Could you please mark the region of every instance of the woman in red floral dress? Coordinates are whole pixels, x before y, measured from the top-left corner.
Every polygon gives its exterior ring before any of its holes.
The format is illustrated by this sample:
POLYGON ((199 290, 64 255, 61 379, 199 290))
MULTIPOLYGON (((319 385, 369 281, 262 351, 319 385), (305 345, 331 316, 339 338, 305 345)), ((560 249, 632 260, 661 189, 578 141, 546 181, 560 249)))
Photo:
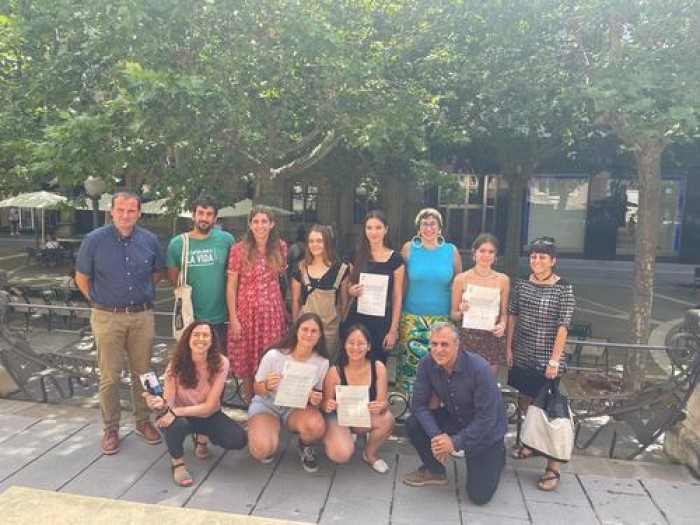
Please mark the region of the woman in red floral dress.
POLYGON ((227 289, 227 298, 230 325, 227 351, 231 366, 231 371, 241 382, 241 393, 248 404, 252 397, 253 379, 261 358, 266 349, 286 333, 286 312, 279 284, 279 275, 285 271, 287 256, 287 244, 277 236, 272 210, 264 206, 255 206, 249 216, 249 229, 244 239, 233 246, 229 255, 227 289))

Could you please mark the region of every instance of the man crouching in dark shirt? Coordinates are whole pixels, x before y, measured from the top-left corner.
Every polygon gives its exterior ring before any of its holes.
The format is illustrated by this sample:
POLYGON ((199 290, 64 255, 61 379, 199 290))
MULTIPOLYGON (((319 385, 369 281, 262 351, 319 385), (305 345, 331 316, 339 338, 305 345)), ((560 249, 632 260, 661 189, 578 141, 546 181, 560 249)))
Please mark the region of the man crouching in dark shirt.
POLYGON ((463 450, 466 459, 467 479, 466 487, 469 498, 475 504, 485 504, 491 499, 498 485, 505 460, 504 436, 507 428, 506 412, 497 383, 488 363, 481 357, 459 348, 459 335, 455 327, 448 323, 436 323, 431 327, 430 354, 423 357, 419 363, 411 405, 412 414, 406 423, 406 429, 410 440, 422 460, 422 465, 416 470, 403 476, 403 483, 410 486, 439 485, 447 484, 447 476, 444 464, 455 451, 463 450), (441 404, 438 409, 431 408, 431 398, 437 398, 441 404))

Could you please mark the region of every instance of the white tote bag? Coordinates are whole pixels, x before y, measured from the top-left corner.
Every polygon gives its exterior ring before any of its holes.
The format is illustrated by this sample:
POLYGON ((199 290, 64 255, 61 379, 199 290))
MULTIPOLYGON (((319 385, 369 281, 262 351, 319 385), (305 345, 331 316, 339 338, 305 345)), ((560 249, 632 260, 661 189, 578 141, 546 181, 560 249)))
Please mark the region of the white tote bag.
POLYGON ((192 302, 192 288, 187 283, 187 275, 189 248, 189 239, 187 234, 183 234, 183 243, 181 253, 181 262, 177 285, 174 291, 175 300, 174 305, 172 322, 173 336, 175 340, 179 340, 183 331, 188 325, 194 321, 194 314, 192 302))
POLYGON ((559 391, 559 378, 548 382, 543 386, 533 402, 528 408, 522 428, 521 440, 523 445, 544 456, 549 459, 561 462, 567 462, 571 459, 574 443, 574 425, 568 405, 568 399, 559 391))

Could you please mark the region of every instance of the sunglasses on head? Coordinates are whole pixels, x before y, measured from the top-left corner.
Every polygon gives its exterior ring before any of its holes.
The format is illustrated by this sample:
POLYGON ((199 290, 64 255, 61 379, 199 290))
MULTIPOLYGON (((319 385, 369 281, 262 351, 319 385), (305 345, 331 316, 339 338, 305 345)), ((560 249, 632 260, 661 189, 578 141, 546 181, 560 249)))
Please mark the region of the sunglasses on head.
POLYGON ((541 237, 532 241, 531 245, 542 245, 553 246, 555 243, 555 239, 551 237, 541 237))

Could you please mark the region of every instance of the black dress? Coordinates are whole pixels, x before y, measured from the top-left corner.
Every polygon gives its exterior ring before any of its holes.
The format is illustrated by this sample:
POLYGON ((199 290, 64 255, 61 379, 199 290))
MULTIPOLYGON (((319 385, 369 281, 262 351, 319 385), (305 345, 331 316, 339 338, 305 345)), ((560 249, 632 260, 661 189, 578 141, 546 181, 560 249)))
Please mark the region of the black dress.
POLYGON ((368 260, 361 272, 385 275, 389 278, 387 291, 386 306, 384 316, 373 316, 357 313, 357 300, 352 301, 347 315, 341 327, 341 337, 344 338, 347 330, 350 326, 357 324, 364 325, 369 331, 371 338, 371 343, 370 359, 374 360, 378 359, 385 363, 388 357, 388 350, 383 348, 383 341, 391 326, 394 282, 394 271, 405 263, 400 253, 393 251, 388 260, 384 262, 368 260))

